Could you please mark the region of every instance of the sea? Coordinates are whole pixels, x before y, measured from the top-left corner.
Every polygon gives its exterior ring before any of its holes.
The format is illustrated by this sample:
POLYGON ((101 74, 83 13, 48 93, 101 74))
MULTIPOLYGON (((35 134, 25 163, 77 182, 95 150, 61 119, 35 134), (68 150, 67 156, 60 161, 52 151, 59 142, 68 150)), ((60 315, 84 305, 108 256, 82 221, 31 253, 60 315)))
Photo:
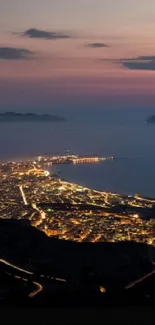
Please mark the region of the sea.
MULTIPOLYGON (((44 123, 37 122, 33 123, 23 122, 17 123, 13 122, 6 123, 0 122, 0 160, 7 160, 24 159, 38 155, 47 154, 65 154, 67 153, 85 155, 94 154, 105 157, 113 155, 116 159, 95 164, 59 165, 50 168, 52 173, 57 172, 63 179, 89 187, 96 189, 125 194, 131 194, 138 193, 143 196, 155 197, 155 124, 148 124, 144 122, 150 115, 155 114, 155 109, 143 109, 137 108, 125 109, 121 108, 109 109, 81 109, 66 109, 56 114, 66 118, 66 122, 52 123, 44 123)), ((54 113, 50 110, 46 110, 46 113, 54 113)))

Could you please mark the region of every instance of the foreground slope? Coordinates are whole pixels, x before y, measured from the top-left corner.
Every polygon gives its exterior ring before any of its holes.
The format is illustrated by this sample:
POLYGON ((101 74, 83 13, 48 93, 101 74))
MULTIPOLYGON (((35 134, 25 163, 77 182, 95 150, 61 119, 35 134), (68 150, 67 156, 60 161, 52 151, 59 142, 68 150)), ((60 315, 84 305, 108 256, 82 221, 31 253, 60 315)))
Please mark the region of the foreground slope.
POLYGON ((47 274, 52 274, 58 277, 62 277, 75 282, 87 282, 91 281, 110 288, 116 286, 120 287, 125 285, 136 278, 152 270, 151 258, 154 252, 154 248, 148 247, 147 245, 130 242, 110 243, 79 243, 71 242, 49 238, 43 233, 31 226, 29 222, 25 221, 9 220, 0 220, 0 257, 10 261, 25 268, 30 269, 35 272, 43 272, 47 274), (151 248, 151 257, 150 256, 150 250, 151 248))

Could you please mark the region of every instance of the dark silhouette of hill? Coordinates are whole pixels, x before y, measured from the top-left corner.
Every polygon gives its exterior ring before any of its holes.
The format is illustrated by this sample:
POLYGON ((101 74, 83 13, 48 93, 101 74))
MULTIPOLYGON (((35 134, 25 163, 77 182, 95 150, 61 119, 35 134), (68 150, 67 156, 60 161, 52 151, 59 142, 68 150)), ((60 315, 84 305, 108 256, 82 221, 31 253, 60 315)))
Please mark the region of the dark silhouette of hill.
POLYGON ((41 115, 33 113, 24 113, 26 114, 11 112, 0 113, 0 122, 63 122, 66 120, 62 117, 54 116, 47 114, 41 114, 41 115))
POLYGON ((154 124, 155 122, 155 115, 151 115, 153 116, 148 117, 146 121, 146 123, 149 123, 152 124, 150 123, 154 124))
POLYGON ((140 244, 132 242, 106 243, 80 243, 65 241, 47 237, 44 233, 31 226, 29 221, 13 220, 4 220, 0 220, 0 258, 8 259, 11 262, 35 272, 36 273, 51 274, 74 282, 98 284, 107 287, 110 291, 121 287, 142 275, 152 269, 151 261, 149 259, 148 246, 144 244, 140 244))

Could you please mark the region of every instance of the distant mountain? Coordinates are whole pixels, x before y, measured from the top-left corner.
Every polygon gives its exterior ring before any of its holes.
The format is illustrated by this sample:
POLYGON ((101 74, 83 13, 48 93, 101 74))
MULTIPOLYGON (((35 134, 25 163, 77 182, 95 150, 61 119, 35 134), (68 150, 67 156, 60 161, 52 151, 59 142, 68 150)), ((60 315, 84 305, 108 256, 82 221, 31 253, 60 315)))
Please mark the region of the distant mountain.
POLYGON ((149 117, 146 121, 146 123, 153 123, 151 124, 155 123, 155 115, 153 115, 149 117))
POLYGON ((54 116, 55 115, 43 114, 27 113, 23 114, 25 113, 8 112, 4 112, 6 113, 0 113, 0 122, 63 122, 66 120, 62 117, 54 116))

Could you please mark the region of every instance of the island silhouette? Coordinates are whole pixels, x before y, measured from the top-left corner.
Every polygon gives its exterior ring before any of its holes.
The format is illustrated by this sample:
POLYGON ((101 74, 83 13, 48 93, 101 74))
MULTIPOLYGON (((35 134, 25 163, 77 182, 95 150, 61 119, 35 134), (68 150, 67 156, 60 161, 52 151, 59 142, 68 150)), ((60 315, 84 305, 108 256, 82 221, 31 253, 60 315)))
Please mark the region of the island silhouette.
POLYGON ((5 113, 0 113, 0 122, 64 122, 65 120, 65 118, 61 117, 55 115, 45 114, 28 113, 24 113, 8 112, 3 112, 5 113))

